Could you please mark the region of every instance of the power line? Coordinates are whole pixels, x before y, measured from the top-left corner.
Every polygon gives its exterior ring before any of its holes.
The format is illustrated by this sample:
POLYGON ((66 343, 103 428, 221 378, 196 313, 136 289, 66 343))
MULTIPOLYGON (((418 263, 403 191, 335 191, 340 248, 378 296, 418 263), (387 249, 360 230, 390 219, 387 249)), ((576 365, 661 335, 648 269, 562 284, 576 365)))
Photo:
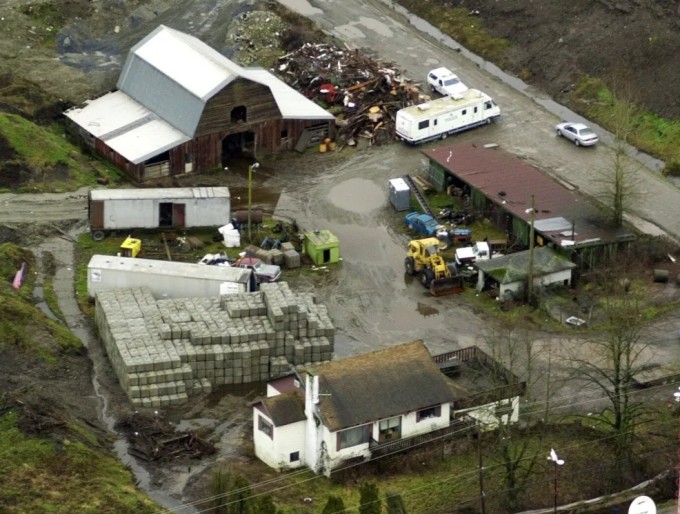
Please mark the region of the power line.
MULTIPOLYGON (((295 477, 310 472, 305 468, 279 477, 253 484, 243 488, 189 502, 170 510, 174 512, 179 512, 186 507, 202 504, 213 501, 249 490, 255 489, 295 477)), ((468 431, 469 427, 422 442, 409 448, 396 450, 371 460, 372 463, 382 458, 393 456, 399 453, 454 435, 468 431)), ((245 499, 250 499, 308 482, 322 477, 324 475, 316 475, 303 481, 285 485, 230 502, 224 505, 232 504, 245 499)), ((607 399, 606 395, 577 402, 549 407, 548 411, 557 410, 607 399)), ((673 382, 666 384, 655 386, 642 390, 628 391, 628 395, 647 392, 651 390, 674 386, 680 382, 673 382)), ((619 434, 611 434, 602 438, 582 444, 592 444, 596 442, 617 436, 619 434)), ((535 406, 542 405, 551 400, 542 400, 523 405, 535 406)), ((361 462, 343 468, 343 471, 365 464, 361 462)), ((557 400, 580 397, 580 394, 562 397, 557 400)), ((601 390, 596 385, 592 390, 601 390)), ((532 412, 523 414, 528 417, 532 412)), ((199 511, 204 512, 212 508, 199 511)), ((474 469, 473 473, 478 472, 474 469)))

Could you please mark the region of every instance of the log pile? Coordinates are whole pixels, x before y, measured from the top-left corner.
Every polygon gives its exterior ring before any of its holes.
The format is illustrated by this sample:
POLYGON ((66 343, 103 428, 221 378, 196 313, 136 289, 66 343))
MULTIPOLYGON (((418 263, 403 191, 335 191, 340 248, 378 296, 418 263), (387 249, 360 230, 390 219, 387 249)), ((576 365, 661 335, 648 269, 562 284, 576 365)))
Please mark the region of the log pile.
POLYGON ((361 138, 367 139, 370 144, 380 144, 391 141, 395 136, 395 117, 398 110, 409 105, 420 103, 423 99, 417 85, 404 77, 394 64, 373 59, 358 50, 346 50, 327 44, 315 44, 307 43, 297 50, 278 59, 275 72, 289 85, 329 110, 337 119, 337 138, 341 144, 354 145, 361 138))
POLYGON ((166 462, 181 458, 199 459, 204 456, 213 454, 216 450, 213 444, 207 441, 196 431, 177 432, 174 425, 170 423, 159 414, 151 414, 136 412, 118 422, 116 428, 124 434, 129 444, 128 452, 135 457, 145 461, 153 461, 166 462))

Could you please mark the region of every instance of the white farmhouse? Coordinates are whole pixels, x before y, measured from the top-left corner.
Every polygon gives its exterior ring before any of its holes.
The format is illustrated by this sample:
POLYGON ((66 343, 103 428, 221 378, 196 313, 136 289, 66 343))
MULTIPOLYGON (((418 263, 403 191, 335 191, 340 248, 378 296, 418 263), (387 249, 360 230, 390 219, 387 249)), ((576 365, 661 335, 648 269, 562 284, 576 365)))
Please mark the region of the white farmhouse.
POLYGON ((284 469, 306 466, 318 473, 328 474, 348 461, 364 461, 389 452, 395 448, 404 449, 431 439, 449 436, 465 427, 483 424, 490 428, 498 424, 517 421, 522 384, 513 379, 513 387, 508 388, 508 383, 489 385, 489 357, 475 347, 468 348, 433 357, 420 340, 308 368, 304 373, 287 376, 268 383, 267 398, 253 403, 253 429, 256 456, 273 468, 284 469), (487 377, 482 386, 479 376, 487 377))

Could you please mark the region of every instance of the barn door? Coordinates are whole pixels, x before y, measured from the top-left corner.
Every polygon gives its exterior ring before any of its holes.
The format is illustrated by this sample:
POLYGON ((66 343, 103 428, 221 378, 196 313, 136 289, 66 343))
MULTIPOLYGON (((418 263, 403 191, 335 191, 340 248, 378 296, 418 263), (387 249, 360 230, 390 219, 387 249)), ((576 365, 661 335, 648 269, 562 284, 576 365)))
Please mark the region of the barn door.
POLYGON ((172 217, 173 215, 173 227, 177 227, 180 228, 185 226, 185 204, 179 204, 175 203, 172 208, 173 210, 172 217))

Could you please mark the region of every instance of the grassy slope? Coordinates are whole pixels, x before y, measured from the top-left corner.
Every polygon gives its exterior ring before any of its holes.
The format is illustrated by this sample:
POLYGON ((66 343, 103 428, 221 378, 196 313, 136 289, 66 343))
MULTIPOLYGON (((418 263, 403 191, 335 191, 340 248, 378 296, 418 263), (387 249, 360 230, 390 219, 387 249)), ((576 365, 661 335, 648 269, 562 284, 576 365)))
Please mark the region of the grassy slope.
MULTIPOLYGON (((0 382, 0 477, 0 511, 10 513, 151 513, 163 511, 136 489, 130 472, 108 450, 108 441, 98 442, 96 432, 73 417, 66 407, 57 404, 52 397, 47 400, 48 411, 39 410, 40 417, 35 417, 35 402, 46 402, 32 394, 41 387, 29 379, 22 384, 20 379, 4 377, 0 382), (40 429, 30 435, 23 431, 25 427, 35 428, 53 423, 55 428, 40 429)), ((11 369, 12 373, 39 377, 61 372, 60 362, 82 352, 81 342, 64 326, 46 317, 30 300, 35 275, 31 272, 34 261, 31 253, 8 243, 0 245, 0 358, 19 367, 26 361, 31 369, 11 369), (28 267, 27 280, 18 292, 11 287, 11 280, 23 261, 28 267)))
POLYGON ((57 192, 73 190, 83 186, 94 186, 99 176, 112 180, 118 180, 120 175, 113 167, 97 161, 87 161, 81 154, 80 150, 65 137, 63 127, 57 124, 50 127, 40 126, 18 115, 0 112, 0 134, 7 142, 16 155, 13 163, 32 169, 32 179, 21 184, 12 192, 57 192))

